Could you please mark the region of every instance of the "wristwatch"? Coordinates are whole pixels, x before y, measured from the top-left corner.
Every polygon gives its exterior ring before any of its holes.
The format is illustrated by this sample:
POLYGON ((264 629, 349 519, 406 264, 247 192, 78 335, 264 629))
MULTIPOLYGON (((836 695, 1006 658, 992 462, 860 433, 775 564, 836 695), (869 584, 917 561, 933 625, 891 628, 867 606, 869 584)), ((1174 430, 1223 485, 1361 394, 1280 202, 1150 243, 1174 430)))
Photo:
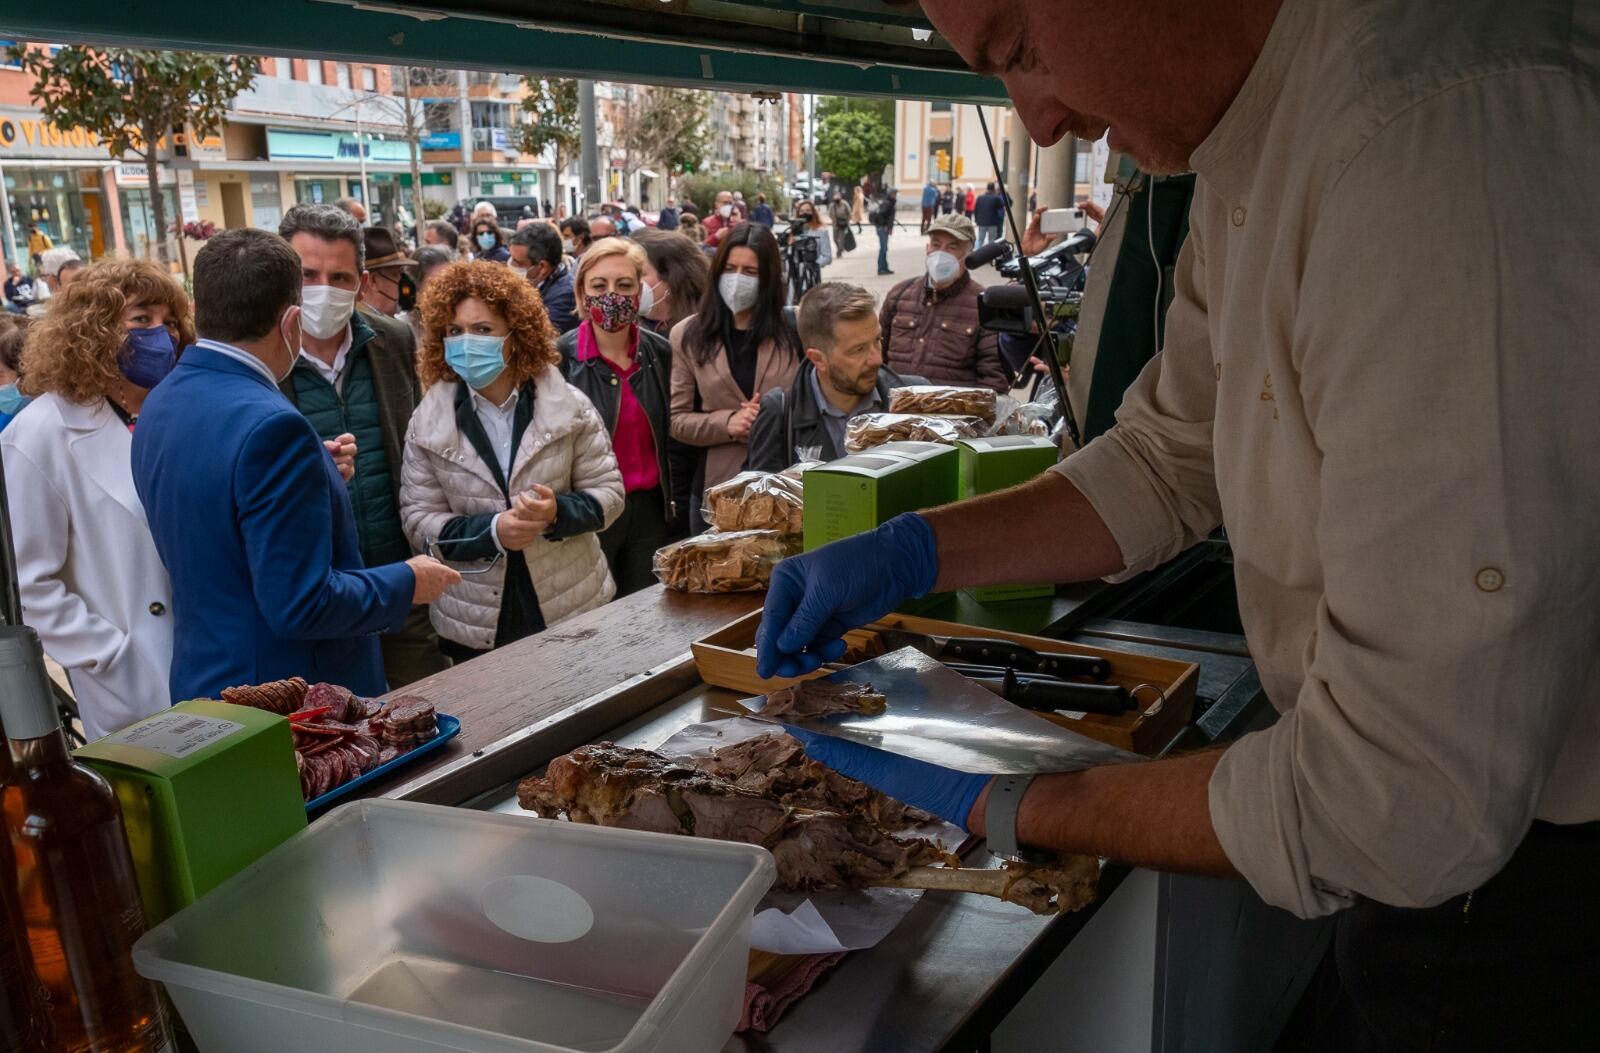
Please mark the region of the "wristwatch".
POLYGON ((988 851, 1005 860, 1030 864, 1040 864, 1052 861, 1055 857, 1051 854, 1026 848, 1019 844, 1016 831, 1017 817, 1021 802, 1034 776, 1001 775, 990 784, 985 807, 985 835, 988 851))

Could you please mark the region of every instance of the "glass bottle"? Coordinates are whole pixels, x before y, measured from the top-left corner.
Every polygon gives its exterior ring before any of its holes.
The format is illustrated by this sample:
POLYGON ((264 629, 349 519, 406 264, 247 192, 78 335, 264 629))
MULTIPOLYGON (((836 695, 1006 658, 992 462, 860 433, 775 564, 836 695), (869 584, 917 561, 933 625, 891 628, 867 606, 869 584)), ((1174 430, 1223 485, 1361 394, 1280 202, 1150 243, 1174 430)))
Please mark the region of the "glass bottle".
POLYGON ((121 812, 111 787, 100 775, 72 759, 58 718, 37 635, 25 626, 0 626, 0 714, 9 742, 13 770, 0 790, 5 826, 16 861, 23 913, 35 971, 48 999, 55 1049, 64 1053, 167 1053, 170 1039, 155 987, 135 972, 130 951, 146 925, 121 812))
MULTIPOLYGON (((18 873, 8 837, 0 837, 0 1053, 46 1053, 48 1022, 43 998, 33 969, 18 889, 18 873)), ((0 788, 8 781, 12 768, 8 748, 0 747, 0 788)))

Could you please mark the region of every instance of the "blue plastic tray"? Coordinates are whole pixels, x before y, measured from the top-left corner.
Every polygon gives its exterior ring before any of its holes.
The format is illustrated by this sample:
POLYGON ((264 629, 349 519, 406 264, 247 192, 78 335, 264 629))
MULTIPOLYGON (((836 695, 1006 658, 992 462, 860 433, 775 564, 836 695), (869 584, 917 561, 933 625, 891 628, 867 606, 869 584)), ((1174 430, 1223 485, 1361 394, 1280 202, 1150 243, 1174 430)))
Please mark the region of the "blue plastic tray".
POLYGON ((341 799, 357 789, 415 761, 419 758, 441 747, 460 732, 460 722, 458 718, 442 713, 436 713, 438 734, 432 739, 352 780, 346 782, 307 802, 306 807, 308 812, 317 811, 341 799))

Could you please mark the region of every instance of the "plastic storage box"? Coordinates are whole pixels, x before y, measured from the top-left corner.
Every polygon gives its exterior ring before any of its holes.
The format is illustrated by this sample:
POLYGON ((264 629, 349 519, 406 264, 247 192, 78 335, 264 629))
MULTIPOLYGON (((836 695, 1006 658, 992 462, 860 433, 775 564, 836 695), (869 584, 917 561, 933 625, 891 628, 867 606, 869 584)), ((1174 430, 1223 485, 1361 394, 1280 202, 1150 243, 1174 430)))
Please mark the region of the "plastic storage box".
POLYGON ((760 847, 401 802, 362 801, 342 806, 143 936, 133 954, 139 972, 164 984, 203 1053, 312 1053, 458 1051, 697 1051, 718 1049, 737 1024, 745 990, 751 912, 774 878, 772 856, 760 847))

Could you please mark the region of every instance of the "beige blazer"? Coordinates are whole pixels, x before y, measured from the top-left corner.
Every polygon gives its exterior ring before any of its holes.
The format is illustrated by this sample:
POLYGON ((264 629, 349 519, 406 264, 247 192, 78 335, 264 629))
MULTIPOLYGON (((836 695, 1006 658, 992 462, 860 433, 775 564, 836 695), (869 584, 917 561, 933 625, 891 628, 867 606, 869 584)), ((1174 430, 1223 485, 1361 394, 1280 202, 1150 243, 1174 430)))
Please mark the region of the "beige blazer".
MULTIPOLYGON (((672 360, 670 434, 681 442, 706 449, 705 487, 715 486, 741 471, 747 456, 747 442, 731 438, 727 424, 746 399, 729 369, 726 353, 720 349, 710 362, 702 365, 684 345, 686 336, 698 317, 692 314, 671 329, 672 360), (700 411, 695 410, 695 393, 700 395, 700 411)), ((771 340, 758 347, 755 398, 775 388, 786 387, 793 381, 800 359, 786 353, 771 340)), ((702 495, 696 494, 690 498, 697 503, 702 495)))

